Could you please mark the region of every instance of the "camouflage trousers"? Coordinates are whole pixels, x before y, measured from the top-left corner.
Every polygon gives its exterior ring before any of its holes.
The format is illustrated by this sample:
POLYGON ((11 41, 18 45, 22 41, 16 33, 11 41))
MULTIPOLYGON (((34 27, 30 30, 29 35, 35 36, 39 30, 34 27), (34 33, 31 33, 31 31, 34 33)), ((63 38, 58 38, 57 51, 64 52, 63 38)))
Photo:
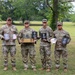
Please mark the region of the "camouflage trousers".
POLYGON ((41 46, 40 49, 41 61, 43 69, 44 68, 51 68, 51 61, 50 57, 51 53, 50 46, 41 46))
POLYGON ((27 45, 21 45, 21 52, 23 60, 24 66, 26 68, 28 68, 28 55, 29 55, 31 66, 32 68, 36 68, 35 63, 36 65, 35 56, 35 52, 36 54, 34 45, 30 44, 27 45))
POLYGON ((15 67, 16 66, 15 59, 16 50, 16 46, 14 45, 5 45, 1 47, 3 48, 2 49, 4 58, 4 66, 7 67, 8 65, 8 54, 9 52, 11 57, 11 61, 12 67, 15 67))
POLYGON ((64 68, 67 68, 67 51, 65 50, 55 50, 54 54, 55 56, 55 63, 57 68, 61 67, 60 66, 60 58, 62 55, 63 61, 64 68))

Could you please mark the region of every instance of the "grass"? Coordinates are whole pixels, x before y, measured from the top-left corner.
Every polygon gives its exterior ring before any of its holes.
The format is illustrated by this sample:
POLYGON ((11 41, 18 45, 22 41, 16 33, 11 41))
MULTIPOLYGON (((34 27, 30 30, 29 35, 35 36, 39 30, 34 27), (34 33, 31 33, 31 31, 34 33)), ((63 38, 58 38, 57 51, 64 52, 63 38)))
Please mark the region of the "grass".
MULTIPOLYGON (((0 64, 0 75, 75 75, 75 59, 74 61, 75 57, 75 43, 74 45, 75 41, 75 23, 67 22, 65 22, 63 28, 64 26, 64 29, 70 33, 72 41, 71 39, 71 41, 69 45, 68 46, 68 66, 69 64, 68 68, 68 72, 66 73, 65 74, 63 70, 62 59, 61 62, 61 66, 59 71, 57 72, 55 71, 54 56, 54 45, 52 45, 51 49, 52 53, 51 57, 52 61, 52 68, 51 72, 41 71, 38 70, 40 68, 41 68, 40 54, 39 49, 39 40, 35 46, 36 48, 36 61, 37 63, 36 64, 37 68, 37 72, 33 72, 31 69, 31 67, 28 71, 24 71, 23 68, 22 58, 21 53, 21 49, 19 44, 17 42, 17 47, 16 45, 17 49, 16 58, 16 63, 17 71, 16 72, 12 71, 11 67, 10 56, 9 59, 9 67, 8 71, 3 71, 3 60, 2 47, 0 42, 0 49, 1 47, 0 54, 0 61, 1 59, 0 64)), ((30 26, 37 31, 39 30, 40 26, 30 26)), ((22 26, 17 26, 19 32, 23 27, 24 26, 22 26)), ((0 22, 0 28, 3 24, 4 23, 6 22, 0 22)), ((37 23, 39 24, 39 22, 34 22, 37 23)), ((34 23, 33 21, 32 23, 34 23)))

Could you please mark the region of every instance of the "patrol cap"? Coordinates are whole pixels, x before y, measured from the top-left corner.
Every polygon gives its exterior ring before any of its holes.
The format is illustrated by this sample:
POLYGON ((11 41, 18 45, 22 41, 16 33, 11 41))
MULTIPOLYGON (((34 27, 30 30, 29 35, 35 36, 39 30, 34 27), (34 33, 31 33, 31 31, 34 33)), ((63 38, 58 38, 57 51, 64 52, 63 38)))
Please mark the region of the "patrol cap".
POLYGON ((12 19, 13 18, 9 17, 8 16, 7 21, 12 21, 12 19))
POLYGON ((25 20, 24 23, 25 24, 29 24, 31 22, 29 20, 25 20))
POLYGON ((64 24, 61 22, 57 22, 57 26, 62 26, 64 24))
POLYGON ((43 19, 42 22, 47 22, 47 19, 43 19))

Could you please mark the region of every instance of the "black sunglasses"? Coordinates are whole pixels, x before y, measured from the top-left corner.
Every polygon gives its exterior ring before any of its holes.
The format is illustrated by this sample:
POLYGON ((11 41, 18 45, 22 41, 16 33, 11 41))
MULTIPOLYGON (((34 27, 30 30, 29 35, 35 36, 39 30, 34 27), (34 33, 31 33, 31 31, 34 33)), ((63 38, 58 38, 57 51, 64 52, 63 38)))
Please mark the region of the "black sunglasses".
POLYGON ((61 26, 63 25, 59 25, 57 26, 61 26))
POLYGON ((13 21, 10 19, 6 20, 9 21, 13 21))
POLYGON ((44 22, 42 23, 46 23, 48 22, 44 22))
POLYGON ((26 23, 24 24, 28 24, 30 23, 26 23))

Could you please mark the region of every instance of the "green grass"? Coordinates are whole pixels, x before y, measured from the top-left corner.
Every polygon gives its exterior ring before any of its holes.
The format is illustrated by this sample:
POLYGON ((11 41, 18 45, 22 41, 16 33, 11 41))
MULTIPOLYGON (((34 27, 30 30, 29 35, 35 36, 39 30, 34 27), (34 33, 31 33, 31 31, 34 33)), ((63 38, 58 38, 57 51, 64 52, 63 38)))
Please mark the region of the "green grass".
MULTIPOLYGON (((1 47, 0 54, 0 75, 75 75, 75 59, 74 61, 75 57, 75 23, 67 22, 65 22, 63 28, 64 26, 64 29, 70 33, 72 41, 71 39, 71 41, 69 45, 68 46, 68 66, 69 64, 68 68, 68 72, 66 73, 65 74, 63 70, 62 59, 61 62, 61 66, 59 71, 57 72, 55 71, 54 56, 54 46, 53 44, 51 48, 52 52, 51 58, 52 60, 52 68, 51 72, 41 71, 38 70, 40 68, 41 68, 40 54, 39 49, 39 40, 37 43, 35 47, 36 47, 36 63, 37 61, 36 65, 37 67, 37 72, 33 72, 31 69, 31 67, 28 71, 24 71, 23 69, 24 67, 23 66, 21 53, 21 49, 19 44, 17 42, 17 50, 16 59, 16 63, 17 71, 16 72, 12 71, 11 67, 10 56, 9 54, 9 67, 8 71, 3 71, 3 60, 2 47, 0 42, 0 49, 1 47)), ((31 26, 34 30, 38 31, 41 26, 31 26)), ((22 28, 25 28, 22 26, 17 26, 19 32, 22 28)), ((0 28, 4 23, 6 22, 0 22, 0 28)), ((42 22, 36 22, 34 23, 39 23, 38 24, 42 22)), ((35 22, 31 22, 33 23, 35 22)))

